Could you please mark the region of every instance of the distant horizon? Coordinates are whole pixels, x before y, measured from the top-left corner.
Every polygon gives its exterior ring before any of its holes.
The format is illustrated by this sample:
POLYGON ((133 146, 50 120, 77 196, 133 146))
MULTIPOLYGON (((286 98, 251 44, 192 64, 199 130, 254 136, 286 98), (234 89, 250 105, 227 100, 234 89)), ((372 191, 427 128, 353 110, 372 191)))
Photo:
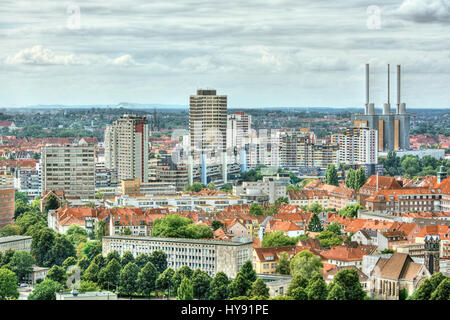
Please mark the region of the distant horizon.
MULTIPOLYGON (((152 103, 140 103, 123 102, 115 104, 82 104, 78 105, 54 104, 39 104, 33 105, 11 106, 0 106, 0 110, 9 109, 30 109, 35 108, 50 109, 67 108, 65 109, 88 108, 112 108, 121 109, 119 108, 128 109, 180 109, 189 109, 189 105, 184 105, 152 103), (130 104, 130 106, 120 106, 124 103, 130 104)), ((364 113, 364 106, 358 107, 345 107, 323 106, 250 106, 228 106, 227 109, 305 109, 332 109, 339 110, 343 109, 358 110, 362 110, 364 113)), ((450 107, 407 107, 407 112, 409 109, 418 110, 433 110, 450 109, 450 107)), ((379 111, 382 112, 382 107, 375 107, 375 111, 379 111)))

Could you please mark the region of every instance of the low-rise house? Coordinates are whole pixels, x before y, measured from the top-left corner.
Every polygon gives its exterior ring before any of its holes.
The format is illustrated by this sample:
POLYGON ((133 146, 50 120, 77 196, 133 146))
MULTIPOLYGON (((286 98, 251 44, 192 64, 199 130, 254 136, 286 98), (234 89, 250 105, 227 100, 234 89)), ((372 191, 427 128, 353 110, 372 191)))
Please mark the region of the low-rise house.
POLYGON ((358 192, 360 201, 360 204, 364 207, 366 207, 366 199, 372 195, 378 190, 391 189, 399 189, 402 187, 399 183, 395 178, 383 176, 371 175, 367 180, 365 184, 360 188, 358 192))
POLYGON ((370 293, 373 298, 383 300, 399 300, 400 290, 406 290, 407 294, 410 295, 419 287, 423 280, 424 280, 432 275, 423 264, 415 263, 411 257, 407 254, 397 252, 388 258, 379 257, 377 262, 374 267, 370 276, 370 293))
POLYGON ((344 246, 335 246, 328 250, 324 251, 320 253, 322 260, 328 263, 334 264, 339 267, 346 266, 355 266, 361 269, 362 265, 363 256, 367 254, 360 249, 356 248, 351 248, 344 246))
POLYGON ((364 228, 359 230, 351 237, 351 241, 354 241, 362 245, 374 245, 378 246, 378 238, 377 233, 379 233, 375 230, 367 229, 364 228))

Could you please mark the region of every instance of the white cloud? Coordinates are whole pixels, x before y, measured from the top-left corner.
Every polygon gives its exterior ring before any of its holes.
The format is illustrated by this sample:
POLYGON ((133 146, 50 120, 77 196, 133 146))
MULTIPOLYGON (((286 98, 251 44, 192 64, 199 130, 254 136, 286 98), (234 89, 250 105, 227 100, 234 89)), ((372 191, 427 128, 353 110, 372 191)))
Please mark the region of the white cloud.
POLYGON ((134 66, 138 64, 134 61, 134 60, 130 54, 126 54, 117 58, 112 61, 112 64, 119 66, 134 66))
POLYGON ((28 65, 76 65, 81 64, 81 61, 72 54, 66 55, 58 55, 54 53, 51 49, 45 48, 41 45, 36 45, 32 47, 24 49, 12 56, 7 56, 5 63, 12 65, 21 65, 19 64, 28 65))
POLYGON ((434 22, 439 22, 450 23, 450 0, 404 0, 397 10, 394 12, 406 20, 411 20, 415 22, 421 23, 434 22))

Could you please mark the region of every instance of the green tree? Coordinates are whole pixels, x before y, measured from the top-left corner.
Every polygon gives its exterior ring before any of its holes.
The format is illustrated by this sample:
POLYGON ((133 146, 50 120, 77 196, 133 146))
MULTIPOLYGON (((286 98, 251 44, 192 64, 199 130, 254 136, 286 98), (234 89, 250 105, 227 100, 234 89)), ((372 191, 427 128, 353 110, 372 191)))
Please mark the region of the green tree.
POLYGON ((44 228, 39 231, 32 239, 31 248, 31 253, 34 257, 38 266, 48 267, 52 264, 53 260, 51 254, 51 250, 55 242, 55 236, 53 231, 48 228, 44 228))
POLYGON ((46 198, 46 200, 44 208, 44 212, 47 213, 48 213, 49 210, 54 210, 59 208, 60 207, 60 203, 57 197, 52 193, 50 193, 46 198))
POLYGON ((363 209, 363 207, 359 204, 353 204, 345 207, 340 210, 339 209, 339 214, 343 216, 353 217, 357 217, 358 210, 363 209))
POLYGON ((5 300, 9 298, 17 299, 19 297, 19 293, 17 287, 18 280, 16 274, 12 271, 6 268, 2 267, 1 269, 0 267, 0 300, 5 300))
POLYGON ((211 282, 209 294, 209 299, 212 300, 225 300, 227 299, 229 294, 228 289, 230 282, 227 276, 224 272, 220 271, 219 271, 212 280, 211 282))
POLYGON ((331 289, 328 294, 327 299, 328 300, 345 300, 345 292, 343 288, 338 284, 333 284, 331 287, 331 289))
POLYGON ((71 256, 72 257, 68 257, 62 264, 62 266, 66 271, 70 266, 75 265, 77 264, 77 259, 71 256))
POLYGON ((102 289, 106 289, 115 288, 119 285, 119 280, 121 268, 122 268, 119 262, 116 258, 111 258, 107 264, 106 267, 102 268, 98 274, 98 283, 102 289))
POLYGON ((161 250, 156 250, 152 252, 150 256, 150 260, 156 268, 158 271, 158 273, 162 273, 167 267, 167 256, 165 252, 161 250))
POLYGON ((251 283, 253 283, 257 278, 256 273, 253 268, 252 262, 249 260, 247 260, 242 266, 239 271, 242 274, 244 278, 245 279, 251 283))
POLYGON ((445 276, 440 272, 434 274, 430 277, 424 280, 417 289, 413 293, 411 298, 414 300, 430 300, 432 294, 437 288, 442 281, 446 279, 446 276, 445 276))
POLYGON ((17 276, 19 281, 23 281, 26 276, 30 274, 33 270, 33 265, 35 262, 35 260, 29 252, 20 250, 21 251, 14 251, 14 253, 9 264, 10 268, 17 276))
POLYGON ((241 272, 238 272, 238 273, 235 279, 229 284, 228 288, 229 298, 232 298, 242 296, 247 296, 251 287, 252 283, 245 278, 241 272))
POLYGON ((156 289, 160 290, 161 291, 169 290, 171 285, 171 282, 175 272, 172 268, 167 268, 161 273, 159 275, 156 281, 156 289))
POLYGON ((190 279, 186 277, 184 277, 181 282, 180 285, 177 290, 177 299, 180 300, 193 300, 194 296, 194 292, 192 283, 190 279))
POLYGON ((56 300, 56 292, 62 291, 63 287, 60 283, 59 283, 50 279, 44 279, 42 282, 37 284, 32 292, 28 297, 29 300, 56 300))
POLYGON ((94 292, 99 290, 97 283, 90 281, 85 280, 81 280, 80 283, 80 292, 84 293, 85 292, 94 292))
POLYGON ((272 247, 285 246, 294 245, 297 243, 297 239, 289 236, 285 235, 283 231, 276 231, 274 232, 266 233, 263 238, 263 240, 261 244, 262 247, 272 247))
POLYGON ((266 299, 267 299, 270 297, 269 293, 269 289, 262 279, 260 278, 258 278, 252 285, 251 292, 251 296, 254 297, 262 297, 266 299))
POLYGON ((212 220, 211 226, 214 231, 215 231, 220 228, 223 228, 224 226, 223 222, 222 222, 218 220, 214 220, 213 222, 212 220))
POLYGON ((76 257, 76 253, 75 248, 71 242, 67 238, 65 235, 57 234, 55 238, 54 243, 49 252, 51 264, 55 264, 61 266, 64 261, 69 257, 76 257))
POLYGON ((309 224, 308 225, 308 230, 312 232, 319 232, 323 231, 323 227, 321 222, 317 214, 318 213, 314 213, 310 220, 309 224))
POLYGON ((171 281, 171 286, 175 293, 176 291, 177 293, 178 288, 180 285, 183 278, 185 277, 189 279, 191 278, 193 274, 193 270, 189 267, 186 265, 178 269, 174 274, 171 281))
POLYGON ((22 192, 15 190, 15 201, 20 200, 25 204, 29 204, 29 199, 28 195, 22 192))
POLYGON ((64 268, 57 265, 53 265, 50 269, 46 277, 47 278, 54 281, 59 283, 63 286, 67 279, 66 271, 64 268))
POLYGON ((356 181, 356 171, 353 169, 349 169, 346 175, 345 179, 345 183, 348 188, 355 189, 356 181))
POLYGON ((143 295, 147 297, 149 297, 151 294, 155 289, 156 284, 156 280, 158 277, 158 272, 154 265, 150 262, 148 262, 141 270, 138 274, 138 280, 137 278, 138 286, 138 292, 143 295))
POLYGON ((30 205, 25 203, 22 199, 17 199, 15 202, 15 206, 14 217, 15 221, 21 215, 26 212, 31 211, 31 207, 30 205))
POLYGON ((367 180, 365 171, 363 167, 361 167, 356 171, 355 176, 355 184, 353 188, 354 190, 358 190, 366 183, 366 179, 367 180))
POLYGON ((122 267, 126 266, 128 263, 133 262, 134 264, 135 260, 135 259, 133 255, 130 251, 125 251, 122 256, 121 261, 121 263, 122 267))
POLYGON ((249 213, 254 216, 264 215, 264 211, 262 207, 260 205, 256 204, 252 204, 249 209, 249 213))
POLYGON ((194 291, 194 298, 198 299, 203 300, 207 299, 209 294, 209 288, 212 280, 208 273, 199 269, 196 269, 193 274, 192 277, 192 283, 194 291))
POLYGON ((106 236, 106 219, 102 219, 104 220, 99 220, 95 223, 94 228, 94 236, 95 240, 101 241, 104 236, 106 236))
POLYGON ((449 301, 450 299, 450 278, 446 277, 445 279, 440 282, 440 283, 431 295, 430 300, 442 300, 449 301))
POLYGON ((329 230, 324 230, 316 237, 320 242, 321 246, 325 248, 329 248, 333 246, 337 246, 342 244, 343 243, 343 239, 335 233, 329 230))
POLYGON ((359 281, 359 275, 355 269, 341 269, 335 276, 333 282, 336 284, 340 285, 343 289, 345 293, 345 300, 363 300, 366 295, 359 281))
POLYGON ((217 189, 214 183, 212 182, 211 182, 205 187, 209 190, 215 190, 217 189))
POLYGON ((338 177, 338 173, 336 167, 332 164, 328 164, 325 174, 325 184, 339 186, 338 177))
POLYGON ((120 272, 119 281, 119 291, 121 295, 130 296, 137 292, 139 288, 137 280, 138 282, 139 269, 137 265, 133 262, 129 262, 120 272))
POLYGON ((121 260, 121 259, 120 255, 117 250, 115 250, 108 252, 108 253, 106 257, 106 264, 108 264, 112 259, 116 259, 119 263, 121 260))
POLYGON ((328 295, 327 286, 321 275, 310 280, 314 280, 315 281, 310 281, 306 289, 308 300, 326 300, 328 295))
POLYGON ((83 272, 90 266, 90 262, 88 258, 86 257, 81 257, 83 258, 79 259, 77 264, 81 271, 83 272))
POLYGON ((97 256, 96 255, 92 261, 94 263, 98 265, 100 269, 106 266, 106 260, 100 252, 97 256))
POLYGON ((290 265, 292 273, 294 276, 298 274, 308 279, 317 274, 322 274, 323 265, 320 258, 316 257, 314 254, 307 250, 303 250, 297 254, 291 261, 290 265))
POLYGON ((136 257, 135 262, 140 269, 144 268, 145 265, 149 262, 151 262, 150 256, 146 254, 141 253, 136 257))
POLYGON ((288 197, 282 197, 278 198, 275 202, 275 204, 288 204, 289 202, 289 201, 288 197))
POLYGON ((199 182, 194 182, 192 186, 188 185, 186 185, 185 190, 188 191, 195 192, 199 192, 204 189, 204 185, 199 182))
MULTIPOLYGON (((297 288, 301 288, 305 291, 304 292, 306 296, 306 292, 305 290, 308 284, 308 279, 302 275, 301 274, 297 274, 296 276, 295 274, 288 288, 288 290, 287 295, 292 297, 295 298, 296 298, 296 294, 295 291, 297 288)), ((298 300, 304 300, 306 299, 295 299, 298 300)))
POLYGON ((9 224, 0 229, 0 237, 5 237, 10 236, 19 235, 20 230, 19 226, 18 226, 14 224, 9 224))
POLYGON ((342 234, 341 230, 341 226, 339 222, 334 222, 330 224, 326 227, 327 232, 328 231, 329 231, 333 232, 335 235, 339 235, 338 236, 342 234))
POLYGON ((278 263, 277 265, 276 272, 283 275, 290 275, 290 261, 289 256, 287 252, 281 252, 279 255, 278 263))
POLYGON ((91 261, 96 256, 102 252, 102 243, 99 241, 88 241, 84 246, 82 250, 82 255, 86 257, 91 261))
POLYGON ((308 300, 308 297, 306 289, 301 287, 297 287, 297 288, 292 289, 290 295, 293 299, 298 300, 308 300))
POLYGON ((155 220, 152 233, 154 236, 174 238, 212 238, 213 235, 211 230, 205 225, 194 225, 192 220, 187 218, 182 217, 176 214, 166 215, 164 218, 159 218, 155 220))
POLYGON ((86 230, 80 226, 76 224, 72 224, 67 230, 65 234, 75 247, 79 245, 82 242, 86 242, 87 240, 88 234, 86 230))
POLYGON ((95 282, 97 283, 98 281, 98 277, 100 270, 100 268, 96 263, 92 262, 87 269, 83 272, 82 279, 85 280, 95 282))

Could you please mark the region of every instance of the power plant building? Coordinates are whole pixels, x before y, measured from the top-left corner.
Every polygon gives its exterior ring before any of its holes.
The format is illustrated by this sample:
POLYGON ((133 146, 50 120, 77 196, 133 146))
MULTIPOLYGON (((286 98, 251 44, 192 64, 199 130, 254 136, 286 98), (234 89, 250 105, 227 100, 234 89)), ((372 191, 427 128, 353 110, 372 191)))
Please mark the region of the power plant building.
POLYGON ((376 114, 375 111, 374 104, 370 102, 369 73, 369 64, 366 64, 366 96, 365 115, 357 114, 352 115, 352 120, 355 127, 365 127, 379 131, 378 132, 378 152, 397 150, 406 150, 410 148, 409 137, 410 139, 410 114, 406 114, 406 104, 401 102, 401 69, 400 65, 397 65, 397 106, 395 114, 391 112, 390 95, 390 68, 388 64, 387 91, 387 102, 383 106, 383 114, 376 114))

